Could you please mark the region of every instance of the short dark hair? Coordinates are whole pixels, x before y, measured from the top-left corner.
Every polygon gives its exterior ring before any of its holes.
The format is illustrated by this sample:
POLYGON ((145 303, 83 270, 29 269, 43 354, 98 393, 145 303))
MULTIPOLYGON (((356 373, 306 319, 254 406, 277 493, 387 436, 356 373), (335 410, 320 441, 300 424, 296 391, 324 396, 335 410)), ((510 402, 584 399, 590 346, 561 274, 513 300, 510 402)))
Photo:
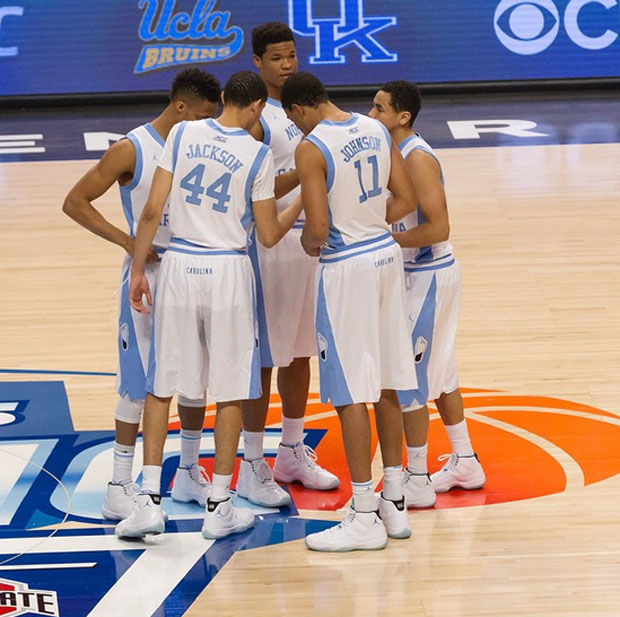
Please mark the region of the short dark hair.
POLYGON ((259 100, 266 101, 268 97, 267 87, 261 78, 255 73, 251 71, 240 71, 230 76, 224 88, 224 99, 225 105, 232 105, 236 107, 245 108, 255 101, 259 100))
POLYGON ((407 111, 412 115, 408 126, 412 126, 421 109, 421 98, 419 89, 415 83, 402 80, 396 80, 385 83, 379 89, 391 95, 391 105, 396 112, 407 111))
POLYGON ((269 22, 256 26, 252 31, 252 47, 253 53, 261 58, 266 51, 268 45, 291 41, 295 43, 294 35, 289 26, 281 22, 269 22))
POLYGON ((302 71, 294 74, 287 78, 283 86, 281 94, 281 103, 284 109, 291 109, 293 104, 313 107, 317 107, 319 104, 328 102, 329 98, 325 88, 320 80, 310 73, 302 71))
POLYGON ((218 103, 220 99, 221 87, 219 81, 211 74, 194 67, 185 69, 179 72, 173 81, 169 97, 172 102, 185 95, 193 97, 211 102, 218 103))

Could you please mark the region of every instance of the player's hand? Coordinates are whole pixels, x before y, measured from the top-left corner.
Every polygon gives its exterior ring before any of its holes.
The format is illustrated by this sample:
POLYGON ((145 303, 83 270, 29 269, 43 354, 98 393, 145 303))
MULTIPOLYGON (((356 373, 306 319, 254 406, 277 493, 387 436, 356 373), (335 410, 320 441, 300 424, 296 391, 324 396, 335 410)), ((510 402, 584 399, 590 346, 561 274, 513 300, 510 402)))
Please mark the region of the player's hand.
MULTIPOLYGON (((304 250, 309 256, 314 257, 318 257, 320 254, 320 248, 313 245, 307 243, 303 230, 300 239, 301 244, 304 250)), ((305 227, 304 230, 305 232, 305 227)))
POLYGON ((145 314, 150 314, 150 310, 145 305, 143 301, 143 295, 146 295, 146 299, 149 306, 153 305, 150 291, 148 281, 144 273, 140 274, 134 274, 132 273, 130 282, 129 297, 131 307, 138 312, 145 314))

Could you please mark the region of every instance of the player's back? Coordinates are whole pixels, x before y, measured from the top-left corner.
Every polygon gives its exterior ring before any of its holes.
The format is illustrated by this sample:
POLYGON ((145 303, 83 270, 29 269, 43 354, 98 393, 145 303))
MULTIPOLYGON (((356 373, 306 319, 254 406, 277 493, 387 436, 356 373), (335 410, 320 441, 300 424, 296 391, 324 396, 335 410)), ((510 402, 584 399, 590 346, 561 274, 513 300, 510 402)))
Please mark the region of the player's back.
MULTIPOLYGON (((414 264, 418 263, 425 264, 444 258, 452 253, 452 247, 449 241, 444 241, 433 245, 424 246, 417 248, 406 248, 402 250, 403 254, 403 260, 408 264, 414 264)), ((417 133, 416 133, 402 141, 399 145, 399 149, 404 159, 417 150, 424 152, 434 158, 439 166, 442 185, 444 181, 443 171, 440 163, 431 146, 417 133)), ((402 232, 422 224, 426 221, 425 217, 418 207, 416 210, 392 225, 393 232, 402 232)))
POLYGON ((230 250, 244 250, 246 245, 247 229, 252 220, 252 186, 259 173, 273 175, 273 164, 271 155, 267 146, 256 141, 243 129, 226 127, 213 119, 179 123, 174 127, 167 142, 161 166, 174 173, 170 195, 170 227, 173 237, 172 243, 187 242, 210 248, 230 250))
MULTIPOLYGON (((133 144, 135 152, 135 163, 132 181, 126 185, 120 185, 121 200, 125 217, 129 226, 131 236, 135 237, 139 219, 148 197, 154 173, 163 153, 165 141, 157 132, 149 122, 130 131, 125 137, 133 144)), ((159 248, 167 248, 170 238, 170 231, 167 225, 168 221, 168 205, 167 203, 152 245, 159 248)))
POLYGON ((389 235, 390 229, 386 221, 387 186, 391 169, 391 139, 386 129, 376 120, 355 113, 344 122, 321 121, 306 138, 318 148, 324 156, 327 167, 327 187, 330 224, 327 251, 341 251, 363 242, 389 235))

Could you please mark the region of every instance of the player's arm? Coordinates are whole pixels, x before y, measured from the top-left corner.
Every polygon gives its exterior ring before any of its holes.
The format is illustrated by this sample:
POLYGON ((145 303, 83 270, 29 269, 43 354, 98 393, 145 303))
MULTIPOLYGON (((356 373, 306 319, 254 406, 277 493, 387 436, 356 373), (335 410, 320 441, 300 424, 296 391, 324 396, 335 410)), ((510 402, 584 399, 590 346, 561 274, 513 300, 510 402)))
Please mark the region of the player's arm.
POLYGON ((279 199, 287 194, 299 185, 299 178, 296 170, 290 170, 277 175, 275 178, 275 198, 279 199))
POLYGON ((252 189, 252 204, 257 234, 259 240, 263 246, 269 248, 273 246, 288 232, 300 215, 302 210, 301 198, 297 198, 282 212, 278 213, 274 195, 274 173, 273 156, 269 150, 254 182, 252 189))
POLYGON ((445 194, 442 183, 439 163, 430 155, 420 150, 414 150, 407 158, 405 163, 417 192, 418 206, 425 218, 425 222, 418 226, 403 232, 394 233, 393 236, 397 243, 403 247, 418 247, 430 245, 447 240, 450 232, 449 219, 445 194))
POLYGON ((301 197, 306 217, 306 222, 302 231, 301 242, 307 254, 318 257, 321 246, 326 242, 329 232, 329 222, 327 192, 326 180, 327 170, 325 159, 317 147, 307 140, 302 140, 296 150, 295 159, 301 186, 301 197))
POLYGON ((392 142, 391 153, 391 166, 390 177, 388 183, 388 188, 392 194, 392 198, 388 199, 386 219, 388 223, 392 223, 403 218, 415 209, 417 202, 417 196, 413 183, 406 165, 398 148, 394 142, 392 142))
POLYGON ((144 272, 150 250, 161 219, 164 207, 172 185, 172 173, 158 166, 155 172, 148 199, 140 217, 137 229, 132 266, 129 296, 131 305, 136 311, 147 314, 151 312, 144 306, 142 299, 143 294, 146 295, 148 304, 152 305, 152 299, 146 277, 144 272))
MULTIPOLYGON (((111 223, 93 206, 92 202, 103 195, 116 181, 121 182, 125 179, 130 180, 133 175, 135 166, 135 150, 133 144, 127 139, 123 139, 111 146, 96 165, 89 169, 68 193, 63 204, 62 211, 79 224, 100 237, 123 248, 129 255, 133 255, 134 240, 126 233, 111 223)), ((151 260, 156 258, 156 254, 152 251, 151 260)))

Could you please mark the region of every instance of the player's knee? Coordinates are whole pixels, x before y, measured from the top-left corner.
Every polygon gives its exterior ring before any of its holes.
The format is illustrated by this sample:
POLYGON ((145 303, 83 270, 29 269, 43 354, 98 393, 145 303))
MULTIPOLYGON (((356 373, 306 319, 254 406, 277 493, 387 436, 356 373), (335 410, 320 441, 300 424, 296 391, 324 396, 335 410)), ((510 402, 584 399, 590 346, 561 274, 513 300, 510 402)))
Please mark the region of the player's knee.
POLYGON ((189 399, 183 396, 179 395, 178 398, 178 405, 180 406, 198 409, 204 410, 206 406, 206 396, 199 399, 189 399))
POLYGON ((427 408, 425 404, 421 404, 414 400, 414 401, 410 403, 411 404, 405 406, 401 406, 401 410, 403 413, 407 413, 421 411, 427 408))
POLYGON ((115 416, 116 420, 130 424, 139 424, 144 404, 144 399, 132 399, 125 395, 120 397, 116 408, 115 416))

